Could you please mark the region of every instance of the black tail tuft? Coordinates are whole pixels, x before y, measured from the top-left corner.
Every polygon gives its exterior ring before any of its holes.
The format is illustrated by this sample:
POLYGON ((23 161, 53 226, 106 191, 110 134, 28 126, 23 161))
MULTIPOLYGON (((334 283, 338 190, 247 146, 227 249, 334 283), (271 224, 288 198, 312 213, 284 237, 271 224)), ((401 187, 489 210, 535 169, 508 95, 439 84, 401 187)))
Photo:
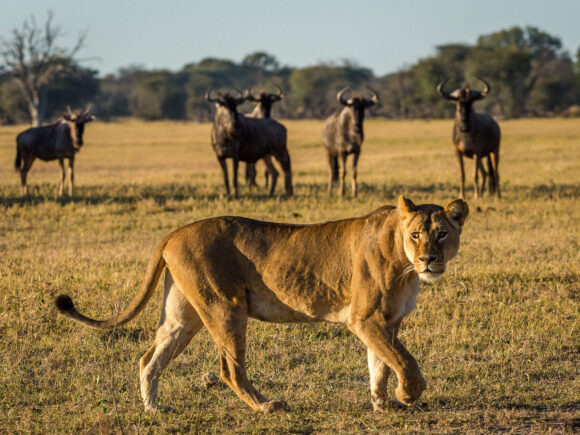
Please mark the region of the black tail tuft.
POLYGON ((71 313, 75 311, 75 308, 72 300, 68 295, 60 294, 62 295, 58 295, 55 299, 55 303, 56 307, 60 313, 64 314, 71 313))
POLYGON ((18 144, 17 146, 17 152, 15 162, 15 170, 17 170, 17 171, 21 169, 21 155, 20 150, 18 144))

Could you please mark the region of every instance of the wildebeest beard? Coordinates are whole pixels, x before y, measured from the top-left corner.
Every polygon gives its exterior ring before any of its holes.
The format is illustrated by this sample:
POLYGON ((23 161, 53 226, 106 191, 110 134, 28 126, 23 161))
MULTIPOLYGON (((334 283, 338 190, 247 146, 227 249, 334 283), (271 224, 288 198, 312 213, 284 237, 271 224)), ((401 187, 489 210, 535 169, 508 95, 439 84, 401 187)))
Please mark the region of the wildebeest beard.
POLYGON ((471 121, 472 105, 472 101, 467 102, 459 102, 460 124, 459 128, 461 132, 471 132, 471 121))

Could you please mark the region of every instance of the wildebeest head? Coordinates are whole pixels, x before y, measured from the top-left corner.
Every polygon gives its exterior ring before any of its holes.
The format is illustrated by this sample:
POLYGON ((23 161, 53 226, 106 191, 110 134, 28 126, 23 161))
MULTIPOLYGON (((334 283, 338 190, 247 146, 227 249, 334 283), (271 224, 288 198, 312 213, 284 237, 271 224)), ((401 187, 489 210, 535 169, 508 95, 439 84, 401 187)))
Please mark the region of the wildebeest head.
POLYGON ((239 93, 240 97, 236 97, 228 92, 218 92, 215 98, 212 97, 213 89, 211 89, 206 93, 205 97, 208 102, 214 102, 218 106, 225 108, 232 113, 237 113, 237 106, 241 104, 246 101, 246 99, 242 92, 237 89, 235 90, 239 93))
POLYGON ((362 129, 362 124, 364 117, 365 109, 370 107, 379 102, 378 93, 374 90, 367 86, 367 87, 372 94, 372 98, 365 98, 361 95, 356 94, 350 96, 352 97, 345 101, 344 94, 348 89, 350 87, 346 87, 339 91, 337 95, 337 99, 340 104, 344 106, 351 107, 354 113, 354 118, 356 126, 360 129, 362 129))
POLYGON ((269 118, 270 116, 271 110, 273 103, 280 101, 284 98, 284 92, 280 87, 276 86, 277 90, 278 90, 277 94, 269 93, 263 88, 257 95, 251 94, 251 88, 246 90, 244 93, 244 97, 249 101, 255 102, 263 108, 265 117, 269 118))
POLYGON ((480 77, 476 77, 484 83, 484 90, 480 91, 474 90, 469 87, 469 84, 465 83, 459 88, 451 92, 444 91, 444 86, 448 80, 448 78, 442 81, 437 87, 438 93, 445 99, 456 102, 457 111, 460 116, 460 123, 459 128, 461 132, 469 132, 471 128, 470 122, 473 102, 477 100, 485 98, 491 89, 489 83, 480 77))
POLYGON ((67 113, 64 114, 63 117, 68 123, 69 125, 73 146, 78 149, 83 145, 83 136, 85 124, 94 120, 96 118, 92 115, 90 115, 91 106, 88 106, 85 110, 81 109, 75 110, 73 113, 67 105, 67 113))

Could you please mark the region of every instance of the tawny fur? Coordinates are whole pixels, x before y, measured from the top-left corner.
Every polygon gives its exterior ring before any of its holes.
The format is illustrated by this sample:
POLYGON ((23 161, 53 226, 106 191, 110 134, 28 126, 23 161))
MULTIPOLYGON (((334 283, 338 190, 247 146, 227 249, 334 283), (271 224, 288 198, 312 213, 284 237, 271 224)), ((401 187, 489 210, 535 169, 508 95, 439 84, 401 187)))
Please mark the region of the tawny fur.
POLYGON ((159 408, 156 402, 159 376, 170 361, 179 355, 198 331, 205 326, 215 343, 221 359, 221 377, 241 399, 256 411, 267 412, 286 407, 282 399, 269 400, 250 383, 245 370, 246 330, 248 317, 271 322, 314 322, 327 321, 344 323, 367 347, 372 403, 376 411, 389 406, 386 388, 390 369, 398 375, 396 396, 400 403, 410 404, 418 400, 426 385, 417 361, 397 338, 400 323, 414 308, 420 280, 433 281, 440 277, 449 261, 457 254, 462 226, 468 213, 467 203, 456 199, 444 208, 434 205, 416 205, 400 196, 398 207, 384 206, 365 216, 313 225, 296 225, 264 222, 238 217, 221 217, 198 221, 172 232, 161 242, 151 260, 140 292, 126 309, 114 318, 104 321, 92 320, 79 313, 68 296, 60 295, 55 302, 62 313, 86 325, 103 329, 123 325, 136 316, 150 299, 163 269, 167 267, 162 315, 155 342, 140 360, 141 393, 147 410, 159 408))

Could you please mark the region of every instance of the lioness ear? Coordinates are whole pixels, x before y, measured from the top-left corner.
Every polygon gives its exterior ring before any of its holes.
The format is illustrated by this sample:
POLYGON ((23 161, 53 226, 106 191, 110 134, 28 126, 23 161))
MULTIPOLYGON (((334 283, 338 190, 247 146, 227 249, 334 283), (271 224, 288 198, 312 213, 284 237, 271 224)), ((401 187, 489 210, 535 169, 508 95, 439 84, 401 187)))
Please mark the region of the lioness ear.
POLYGON ((400 195, 398 201, 398 209, 405 214, 407 214, 415 211, 416 207, 414 203, 410 200, 406 198, 402 195, 400 195))
POLYGON ((464 223, 469 213, 469 208, 466 202, 461 199, 456 199, 445 206, 444 212, 449 219, 454 224, 459 227, 463 226, 464 223))

